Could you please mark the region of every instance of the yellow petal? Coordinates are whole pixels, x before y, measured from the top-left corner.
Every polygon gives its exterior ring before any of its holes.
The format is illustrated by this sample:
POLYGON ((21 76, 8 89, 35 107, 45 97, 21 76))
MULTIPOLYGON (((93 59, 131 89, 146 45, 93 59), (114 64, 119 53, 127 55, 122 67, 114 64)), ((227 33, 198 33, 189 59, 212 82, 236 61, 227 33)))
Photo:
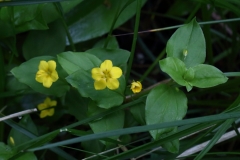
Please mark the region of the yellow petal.
POLYGON ((108 79, 107 86, 109 89, 114 90, 118 88, 119 88, 119 81, 116 79, 108 79))
POLYGON ((51 74, 52 81, 55 82, 57 81, 59 77, 58 78, 58 74, 56 70, 53 70, 51 74))
POLYGON ((49 106, 52 107, 57 105, 57 101, 54 100, 50 102, 49 106))
POLYGON ((46 118, 44 117, 48 116, 48 111, 47 110, 43 110, 42 112, 41 110, 40 117, 41 118, 46 118))
POLYGON ((50 71, 54 71, 56 68, 56 62, 52 60, 48 61, 48 66, 50 71))
POLYGON ((46 97, 46 99, 44 101, 45 104, 49 104, 51 101, 52 100, 48 97, 46 97))
POLYGON ((44 82, 43 81, 43 79, 45 79, 47 75, 47 73, 43 70, 39 70, 36 74, 35 80, 40 83, 44 82))
POLYGON ((47 88, 50 88, 52 84, 53 81, 52 80, 50 77, 47 77, 43 79, 43 86, 47 88))
POLYGON ((54 108, 52 108, 48 110, 48 116, 52 116, 54 113, 54 108))
POLYGON ((47 62, 42 60, 42 62, 41 60, 38 68, 40 69, 38 70, 42 70, 47 71, 48 69, 48 63, 47 62))
POLYGON ((102 90, 106 88, 106 81, 103 79, 99 80, 101 81, 95 81, 94 84, 94 88, 97 90, 102 90))
POLYGON ((101 64, 100 69, 101 67, 102 71, 107 71, 105 70, 110 71, 111 70, 113 65, 111 60, 106 60, 101 64))
POLYGON ((101 80, 104 75, 101 69, 99 68, 94 68, 91 70, 92 76, 92 78, 97 81, 101 80))
POLYGON ((117 67, 112 67, 111 71, 110 72, 111 76, 113 79, 120 78, 122 74, 122 72, 121 68, 117 67))
POLYGON ((39 104, 38 104, 37 108, 39 109, 37 110, 42 110, 48 107, 47 106, 47 105, 43 103, 39 104))

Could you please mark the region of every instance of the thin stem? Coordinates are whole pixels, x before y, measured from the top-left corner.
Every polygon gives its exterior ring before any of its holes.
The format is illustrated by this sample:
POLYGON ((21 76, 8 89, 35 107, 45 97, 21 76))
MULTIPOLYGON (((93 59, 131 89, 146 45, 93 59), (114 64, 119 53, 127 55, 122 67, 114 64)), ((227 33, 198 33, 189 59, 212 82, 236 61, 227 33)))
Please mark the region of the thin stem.
POLYGON ((69 31, 68 27, 64 18, 63 10, 60 2, 57 2, 53 4, 55 5, 56 9, 60 15, 60 18, 62 22, 66 33, 70 44, 72 49, 72 51, 74 51, 75 53, 76 49, 74 43, 69 31))
POLYGON ((30 109, 15 113, 4 117, 0 118, 0 123, 1 121, 5 121, 5 120, 17 117, 20 117, 26 114, 30 114, 31 113, 39 111, 35 108, 34 109, 30 109))
POLYGON ((118 3, 121 3, 121 1, 117 1, 118 5, 117 3, 118 8, 117 8, 115 16, 112 24, 109 32, 107 38, 105 42, 104 47, 106 49, 111 36, 115 25, 118 18, 120 14, 119 12, 120 8, 121 5, 118 3))
MULTIPOLYGON (((199 25, 205 25, 209 24, 224 23, 229 22, 240 21, 240 18, 231 18, 233 19, 218 20, 212 21, 202 22, 198 22, 199 25)), ((183 26, 183 24, 181 25, 179 25, 167 27, 155 29, 147 30, 138 32, 138 34, 144 33, 155 32, 166 30, 175 29, 183 26)), ((112 35, 115 36, 120 36, 131 35, 135 33, 125 33, 127 34, 112 35)))
POLYGON ((229 77, 235 77, 240 76, 240 72, 227 72, 223 74, 226 76, 229 77))
POLYGON ((154 67, 158 64, 160 59, 165 55, 165 49, 162 50, 162 51, 151 65, 143 75, 140 80, 141 81, 142 81, 147 77, 154 67))
POLYGON ((132 65, 134 54, 136 46, 137 38, 138 34, 138 30, 140 18, 141 4, 141 0, 137 0, 137 11, 135 21, 134 33, 132 45, 130 58, 129 59, 127 71, 126 76, 126 83, 128 82, 129 78, 132 65))

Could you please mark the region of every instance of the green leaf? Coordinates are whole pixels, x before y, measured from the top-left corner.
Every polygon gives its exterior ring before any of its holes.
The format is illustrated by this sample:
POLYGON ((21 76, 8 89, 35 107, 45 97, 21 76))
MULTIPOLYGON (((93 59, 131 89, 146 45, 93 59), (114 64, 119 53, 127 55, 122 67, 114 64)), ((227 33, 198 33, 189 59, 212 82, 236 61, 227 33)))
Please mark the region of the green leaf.
POLYGON ((0 159, 3 160, 8 160, 11 156, 12 158, 13 152, 10 146, 6 145, 2 142, 0 142, 0 159))
POLYGON ((118 67, 122 68, 124 74, 126 70, 126 64, 129 58, 130 54, 130 52, 126 50, 118 49, 110 49, 98 48, 94 48, 86 51, 86 52, 90 53, 96 56, 101 60, 103 61, 107 60, 107 59, 112 61, 114 66, 118 66, 118 67))
POLYGON ((187 85, 186 84, 186 80, 185 82, 183 75, 184 77, 184 75, 187 70, 186 66, 185 65, 182 61, 177 58, 173 57, 169 57, 159 61, 160 67, 162 71, 166 73, 175 81, 179 84, 183 86, 187 85))
MULTIPOLYGON (((116 37, 110 37, 109 40, 107 48, 110 49, 119 49, 119 47, 116 37)), ((105 39, 102 39, 96 43, 93 47, 94 48, 104 48, 104 45, 107 39, 108 38, 103 38, 105 39)))
POLYGON ((66 39, 66 33, 62 24, 60 21, 54 21, 56 22, 50 24, 48 30, 40 31, 30 31, 28 35, 23 44, 23 54, 26 60, 30 60, 29 59, 39 56, 48 55, 56 56, 55 55, 60 53, 64 51, 65 47, 66 39))
POLYGON ((200 64, 192 68, 193 69, 195 74, 193 79, 188 82, 192 84, 191 85, 201 88, 206 88, 215 86, 226 82, 228 79, 220 70, 213 66, 204 64, 200 64))
MULTIPOLYGON (((118 111, 104 117, 100 119, 89 123, 90 126, 94 133, 99 133, 123 128, 124 124, 124 111, 120 110, 122 111, 118 111)), ((97 107, 95 103, 90 103, 88 107, 89 109, 89 115, 90 117, 97 114, 102 112, 104 109, 97 107)), ((119 136, 117 136, 113 138, 116 139, 119 136)), ((110 137, 112 138, 114 137, 110 137)))
POLYGON ((40 56, 42 57, 37 57, 30 60, 24 63, 23 63, 18 67, 13 68, 11 71, 11 72, 20 82, 25 84, 32 88, 32 89, 36 91, 47 95, 51 95, 60 96, 64 95, 69 88, 69 86, 64 78, 66 77, 66 73, 64 71, 61 67, 56 60, 56 58, 49 56, 40 56), (37 73, 39 64, 41 60, 43 60, 47 61, 52 60, 56 61, 57 65, 57 67, 56 69, 58 73, 59 79, 55 82, 54 82, 50 88, 45 88, 42 83, 37 82, 35 79, 36 73, 37 73))
MULTIPOLYGON (((83 1, 83 5, 79 5, 71 15, 75 15, 76 17, 68 23, 70 33, 73 39, 74 43, 82 42, 91 39, 101 36, 109 32, 115 16, 114 16, 118 10, 119 6, 121 10, 128 1, 129 0, 113 1, 115 0, 102 1, 102 3, 99 3, 99 1, 93 0, 83 1), (80 12, 79 13, 80 16, 77 16, 76 12, 80 12), (95 9, 91 9, 94 5, 95 9), (87 12, 87 13, 88 14, 81 13, 83 12, 87 12), (88 11, 88 10, 92 11, 88 13, 88 11), (97 3, 97 5, 94 4, 97 3), (91 20, 94 19, 94 21, 91 20)), ((132 2, 129 6, 125 8, 118 19, 114 28, 116 28, 125 22, 129 19, 135 14, 136 10, 136 2, 132 2)), ((142 0, 142 6, 146 1, 147 0, 142 0)))
POLYGON ((34 153, 30 152, 29 152, 27 153, 26 153, 21 156, 15 159, 18 160, 38 160, 34 153))
POLYGON ((66 79, 73 87, 77 88, 80 94, 84 97, 89 97, 93 100, 97 102, 97 104, 99 107, 107 109, 122 104, 122 103, 124 99, 124 92, 126 84, 125 85, 125 80, 124 76, 122 76, 118 79, 120 84, 119 88, 115 90, 111 90, 107 88, 103 90, 95 90, 94 85, 94 81, 92 77, 91 76, 91 70, 86 71, 80 69, 67 77, 66 79))
MULTIPOLYGON (((146 124, 148 125, 173 121, 180 120, 185 116, 187 109, 187 98, 183 92, 177 88, 175 88, 166 84, 162 84, 152 90, 151 91, 148 96, 146 102, 146 109, 145 107, 146 113, 145 111, 146 117, 146 124)), ((154 139, 159 139, 162 135, 172 131, 175 128, 166 128, 164 129, 154 130, 150 131, 150 133, 154 139)))
MULTIPOLYGON (((168 150, 169 152, 174 153, 178 153, 179 151, 179 141, 180 140, 176 139, 175 140, 167 142, 162 145, 162 147, 168 150)), ((170 132, 162 135, 163 138, 164 136, 164 138, 171 135, 175 134, 177 131, 177 127, 173 127, 175 128, 170 132)))
POLYGON ((95 56, 91 54, 84 52, 63 52, 57 56, 59 62, 65 71, 69 74, 71 74, 75 72, 80 69, 85 70, 89 70, 95 67, 99 67, 101 63, 101 61, 95 56))
POLYGON ((65 102, 67 107, 68 107, 69 114, 70 114, 76 117, 79 121, 82 120, 87 117, 87 108, 89 99, 81 97, 79 93, 78 93, 76 89, 72 89, 72 90, 69 91, 71 92, 67 92, 66 97, 66 102, 65 102))
POLYGON ((140 103, 135 105, 134 105, 129 108, 131 113, 132 114, 134 118, 139 124, 144 125, 146 124, 145 119, 145 103, 140 103))
MULTIPOLYGON (((22 144, 30 140, 31 140, 31 138, 22 133, 15 129, 12 129, 9 135, 8 142, 9 145, 12 146, 17 146, 22 144), (12 137, 14 142, 14 143, 11 142, 10 137, 12 137)), ((20 126, 35 134, 36 135, 38 135, 37 127, 36 126, 29 115, 27 115, 23 117, 19 123, 20 126)))
POLYGON ((185 63, 186 67, 191 67, 202 63, 205 61, 206 53, 206 48, 205 39, 201 28, 198 24, 194 18, 190 23, 186 24, 178 29, 176 31, 167 42, 167 46, 166 50, 168 58, 169 57, 175 57, 181 60, 185 63))
POLYGON ((24 31, 36 29, 41 30, 48 29, 48 27, 43 17, 42 13, 42 9, 43 5, 41 4, 37 5, 25 6, 15 6, 14 9, 14 20, 15 28, 17 33, 24 32, 24 31))

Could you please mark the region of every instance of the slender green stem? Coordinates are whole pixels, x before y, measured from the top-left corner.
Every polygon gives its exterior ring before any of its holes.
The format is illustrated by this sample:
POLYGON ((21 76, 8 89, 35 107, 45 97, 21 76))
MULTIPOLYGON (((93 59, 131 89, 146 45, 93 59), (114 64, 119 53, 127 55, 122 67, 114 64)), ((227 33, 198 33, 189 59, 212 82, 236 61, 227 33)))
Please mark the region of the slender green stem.
POLYGON ((62 22, 66 33, 70 44, 73 51, 75 52, 76 50, 74 43, 69 31, 68 27, 64 18, 63 10, 60 2, 57 2, 53 4, 55 5, 57 12, 58 10, 58 12, 60 16, 60 18, 62 22))
POLYGON ((136 46, 137 38, 138 34, 138 30, 140 18, 141 4, 141 0, 137 0, 137 11, 135 20, 134 33, 132 45, 130 58, 129 59, 127 71, 126 76, 126 83, 128 82, 130 74, 131 69, 134 56, 134 54, 136 46))
MULTIPOLYGON (((198 22, 199 25, 216 24, 219 23, 225 23, 229 22, 240 21, 240 18, 233 18, 231 19, 218 20, 203 22, 198 22)), ((138 32, 138 34, 144 33, 155 32, 167 30, 174 29, 176 29, 183 26, 183 24, 181 25, 179 25, 167 27, 154 29, 142 31, 138 32)), ((114 36, 118 36, 131 35, 135 33, 125 33, 127 34, 114 35, 114 36)))
POLYGON ((160 59, 163 58, 164 54, 165 56, 165 49, 162 50, 162 51, 151 65, 143 75, 140 80, 141 81, 142 81, 147 77, 154 67, 158 64, 160 59))
POLYGON ((118 18, 120 14, 119 12, 120 8, 121 4, 120 6, 121 1, 117 1, 117 2, 115 0, 115 3, 118 3, 117 5, 118 7, 116 11, 115 16, 113 20, 113 23, 112 24, 109 32, 107 38, 105 42, 104 47, 106 49, 108 44, 113 31, 115 25, 118 18))
MULTIPOLYGON (((125 8, 129 5, 135 1, 136 0, 129 0, 122 8, 120 11, 120 6, 122 5, 118 4, 118 6, 114 19, 111 27, 107 37, 107 40, 105 41, 104 48, 107 48, 108 43, 112 34, 112 32, 117 21, 117 20, 125 8)), ((119 3, 122 1, 118 2, 119 3)))
POLYGON ((235 77, 240 76, 240 72, 227 72, 223 74, 226 76, 229 77, 235 77))
MULTIPOLYGON (((212 65, 213 65, 213 55, 211 38, 210 25, 207 25, 203 27, 204 35, 205 35, 206 45, 206 49, 208 54, 207 55, 208 63, 212 65)), ((210 19, 210 17, 211 13, 207 7, 207 5, 203 4, 202 7, 202 16, 204 21, 206 21, 210 19)))

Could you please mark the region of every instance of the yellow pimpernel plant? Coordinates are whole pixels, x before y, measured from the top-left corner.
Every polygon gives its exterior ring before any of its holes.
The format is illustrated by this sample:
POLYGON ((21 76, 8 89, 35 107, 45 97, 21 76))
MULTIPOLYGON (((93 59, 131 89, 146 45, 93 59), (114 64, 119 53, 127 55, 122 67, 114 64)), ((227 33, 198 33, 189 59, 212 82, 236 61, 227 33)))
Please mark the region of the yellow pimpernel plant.
POLYGON ((53 107, 57 105, 57 101, 53 100, 51 100, 51 99, 47 97, 44 101, 44 102, 38 105, 37 107, 40 112, 41 110, 40 117, 41 118, 45 118, 47 116, 51 116, 53 115, 55 111, 54 108, 50 108, 53 107), (48 108, 50 109, 47 109, 48 108))
POLYGON ((92 77, 95 81, 94 84, 94 88, 97 90, 102 90, 106 88, 106 87, 110 89, 110 90, 114 90, 118 88, 119 88, 119 84, 118 77, 119 79, 122 75, 122 70, 118 67, 114 67, 111 60, 105 60, 102 64, 101 62, 100 68, 94 68, 91 70, 92 76, 92 77))
POLYGON ((52 83, 57 81, 59 77, 58 78, 58 74, 56 70, 56 62, 52 60, 51 60, 47 62, 42 60, 39 65, 38 68, 39 69, 37 73, 36 74, 35 80, 40 83, 43 83, 43 86, 47 88, 50 88, 52 84, 52 83))
POLYGON ((134 80, 131 84, 131 89, 133 93, 137 93, 141 92, 142 88, 142 86, 141 82, 137 81, 135 82, 134 80))

